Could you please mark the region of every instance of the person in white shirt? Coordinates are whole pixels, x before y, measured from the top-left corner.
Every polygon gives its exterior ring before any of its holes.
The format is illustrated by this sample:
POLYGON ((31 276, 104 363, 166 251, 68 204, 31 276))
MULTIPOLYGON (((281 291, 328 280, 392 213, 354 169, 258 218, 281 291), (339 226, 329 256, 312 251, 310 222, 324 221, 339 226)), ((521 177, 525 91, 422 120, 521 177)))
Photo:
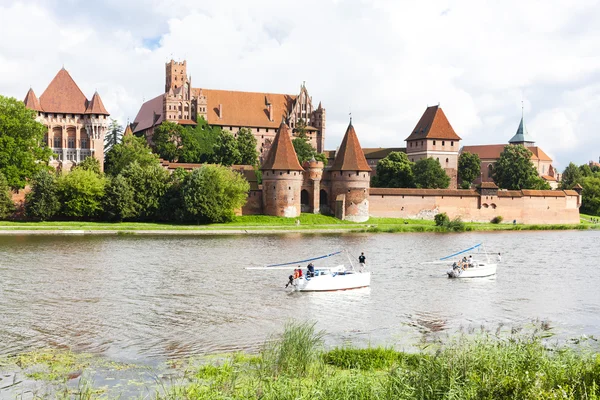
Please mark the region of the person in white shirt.
POLYGON ((501 262, 501 255, 499 252, 497 256, 497 261, 500 262, 501 262))

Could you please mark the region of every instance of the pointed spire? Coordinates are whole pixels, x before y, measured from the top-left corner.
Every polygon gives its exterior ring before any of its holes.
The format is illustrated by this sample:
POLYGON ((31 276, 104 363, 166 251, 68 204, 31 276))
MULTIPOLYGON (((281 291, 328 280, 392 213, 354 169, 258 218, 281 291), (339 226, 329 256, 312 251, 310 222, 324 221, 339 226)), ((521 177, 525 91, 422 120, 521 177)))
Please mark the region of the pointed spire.
POLYGON ((522 107, 522 117, 518 128, 515 134, 509 141, 509 143, 514 144, 534 144, 535 142, 528 132, 525 124, 524 119, 523 104, 522 107))
POLYGON ((439 105, 434 106, 428 106, 421 118, 409 136, 406 140, 425 139, 436 139, 457 140, 461 140, 450 124, 442 109, 439 105))
POLYGON ((64 66, 57 74, 46 89, 39 98, 40 104, 45 112, 83 114, 85 113, 86 108, 88 101, 86 97, 77 85, 64 66))
POLYGON ((30 88, 27 93, 25 98, 24 101, 26 107, 32 110, 39 111, 43 111, 39 101, 32 88, 30 88))
POLYGON ((124 138, 126 136, 133 136, 133 133, 131 128, 131 124, 128 122, 125 130, 123 134, 124 138))
POLYGON ((85 112, 87 114, 94 114, 109 115, 105 108, 99 95, 97 91, 96 91, 93 96, 90 102, 89 102, 85 112))
POLYGON ((350 122, 342 142, 331 167, 331 171, 371 171, 371 170, 365 157, 354 128, 351 122, 350 122))
POLYGON ((261 170, 280 170, 303 171, 292 143, 288 126, 282 121, 269 151, 261 167, 261 170))

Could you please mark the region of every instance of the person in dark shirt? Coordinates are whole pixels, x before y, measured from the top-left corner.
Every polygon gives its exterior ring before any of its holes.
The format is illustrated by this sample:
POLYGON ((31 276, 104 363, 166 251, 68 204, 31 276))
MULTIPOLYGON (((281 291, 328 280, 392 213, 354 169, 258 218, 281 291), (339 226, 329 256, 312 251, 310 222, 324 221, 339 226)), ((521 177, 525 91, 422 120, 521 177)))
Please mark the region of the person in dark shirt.
POLYGON ((361 252, 361 254, 358 259, 359 259, 360 269, 362 271, 364 269, 366 260, 366 257, 364 256, 364 252, 361 252))
POLYGON ((313 263, 309 263, 307 267, 307 276, 310 277, 314 277, 314 267, 313 263))

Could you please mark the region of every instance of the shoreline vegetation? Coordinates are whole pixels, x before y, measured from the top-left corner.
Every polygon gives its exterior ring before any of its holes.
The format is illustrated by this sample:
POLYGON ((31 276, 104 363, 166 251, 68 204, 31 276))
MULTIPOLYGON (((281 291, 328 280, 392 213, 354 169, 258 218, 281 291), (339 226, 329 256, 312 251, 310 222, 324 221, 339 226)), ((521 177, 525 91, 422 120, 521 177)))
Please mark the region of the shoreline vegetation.
POLYGON ((162 400, 189 399, 388 399, 577 399, 600 400, 600 356, 597 339, 588 337, 561 342, 554 340, 550 325, 543 321, 524 329, 499 326, 496 330, 462 331, 446 338, 425 342, 414 352, 399 351, 390 347, 357 348, 348 346, 326 349, 324 345, 325 332, 315 330, 315 323, 290 321, 285 325, 284 332, 267 340, 257 354, 239 353, 203 356, 170 360, 160 367, 146 367, 107 361, 101 357, 64 350, 40 350, 0 358, 0 370, 4 372, 1 387, 16 399, 24 390, 38 399, 99 399, 138 398, 162 400))
POLYGON ((200 225, 144 222, 113 222, 61 221, 39 222, 0 221, 0 235, 47 234, 150 234, 197 235, 226 234, 266 234, 289 233, 365 233, 438 232, 511 231, 552 230, 577 230, 600 229, 597 217, 581 214, 580 224, 528 224, 459 222, 444 226, 439 226, 432 220, 391 218, 370 218, 367 222, 359 223, 339 220, 333 217, 314 214, 303 214, 297 218, 289 218, 265 216, 237 216, 232 222, 200 225))

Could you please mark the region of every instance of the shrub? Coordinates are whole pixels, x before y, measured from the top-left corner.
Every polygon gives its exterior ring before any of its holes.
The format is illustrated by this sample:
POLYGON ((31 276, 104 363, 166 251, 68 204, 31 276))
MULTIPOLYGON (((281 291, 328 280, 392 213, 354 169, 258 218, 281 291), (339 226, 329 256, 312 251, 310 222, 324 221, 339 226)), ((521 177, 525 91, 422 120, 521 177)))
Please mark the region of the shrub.
POLYGON ((436 227, 437 226, 443 226, 447 225, 450 221, 448 215, 445 213, 437 213, 434 218, 436 227))
POLYGON ((7 181, 3 174, 0 171, 0 220, 9 217, 15 210, 15 208, 7 181))
POLYGON ((464 223, 460 218, 461 217, 456 217, 456 218, 444 225, 446 229, 450 231, 463 232, 467 229, 464 223))
POLYGON ((494 217, 491 221, 491 223, 496 224, 498 224, 502 222, 503 221, 503 217, 501 216, 498 216, 494 217))
POLYGON ((102 200, 104 196, 106 182, 104 178, 100 176, 91 169, 83 169, 79 168, 74 170, 67 174, 62 176, 57 180, 57 184, 62 205, 63 214, 68 217, 83 219, 96 217, 102 209, 102 200))
POLYGON ((58 214, 61 206, 58 195, 58 189, 55 176, 48 171, 42 170, 34 176, 32 184, 32 191, 27 194, 25 205, 26 215, 34 219, 43 221, 51 219, 58 214))

